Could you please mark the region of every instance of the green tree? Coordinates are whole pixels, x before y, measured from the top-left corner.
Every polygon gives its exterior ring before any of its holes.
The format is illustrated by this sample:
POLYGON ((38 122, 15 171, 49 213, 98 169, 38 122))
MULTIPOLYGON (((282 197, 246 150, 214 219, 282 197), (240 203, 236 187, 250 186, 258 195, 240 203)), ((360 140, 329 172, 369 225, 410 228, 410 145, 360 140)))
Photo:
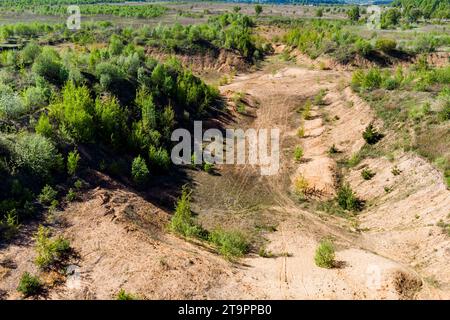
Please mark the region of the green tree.
POLYGON ((323 8, 318 8, 316 11, 316 17, 323 17, 323 8))
POLYGON ((93 102, 88 88, 84 86, 77 87, 73 82, 69 81, 64 88, 62 94, 62 101, 54 104, 49 107, 50 111, 50 116, 56 118, 67 128, 74 139, 79 142, 87 142, 91 140, 93 136, 95 128, 94 129, 93 110, 93 102))
POLYGON ((72 176, 75 175, 79 165, 80 157, 80 156, 77 150, 75 150, 70 152, 69 153, 67 159, 67 170, 68 174, 72 176))
POLYGON ((262 6, 258 4, 259 5, 255 5, 254 9, 257 16, 258 16, 263 12, 263 8, 262 6))
POLYGON ((108 96, 101 98, 97 98, 95 102, 95 117, 97 125, 99 128, 99 133, 103 140, 108 143, 117 148, 124 144, 125 137, 128 133, 127 120, 127 112, 120 105, 117 99, 112 96, 108 96))
POLYGON ((350 20, 353 21, 358 21, 360 17, 360 10, 359 6, 352 6, 347 12, 347 14, 350 20))
POLYGON ((53 134, 53 129, 51 125, 49 117, 44 113, 42 113, 39 118, 35 126, 35 129, 36 133, 40 134, 43 136, 47 137, 51 137, 53 134))
POLYGON ((135 158, 134 159, 132 163, 131 173, 132 173, 133 180, 138 186, 142 186, 143 185, 148 181, 149 175, 149 171, 145 161, 142 157, 139 156, 135 158))

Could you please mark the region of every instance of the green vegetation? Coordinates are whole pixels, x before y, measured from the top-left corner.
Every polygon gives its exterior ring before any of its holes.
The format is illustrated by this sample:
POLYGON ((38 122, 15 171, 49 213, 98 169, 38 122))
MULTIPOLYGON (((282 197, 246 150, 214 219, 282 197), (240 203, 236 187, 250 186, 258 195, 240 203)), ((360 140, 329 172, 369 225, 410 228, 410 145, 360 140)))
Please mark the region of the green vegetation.
POLYGON ((329 269, 334 267, 335 263, 335 249, 333 243, 329 240, 322 240, 317 248, 315 252, 314 260, 316 265, 319 267, 323 268, 327 268, 329 269))
POLYGON ((382 139, 383 135, 376 130, 372 123, 370 123, 366 128, 362 135, 364 139, 368 144, 372 145, 376 143, 382 139))
POLYGON ((58 192, 49 185, 45 185, 38 197, 39 202, 44 205, 49 205, 55 200, 58 193, 58 192))
POLYGON ((139 186, 143 186, 148 181, 149 177, 149 171, 145 161, 142 157, 139 156, 134 159, 132 163, 131 172, 133 179, 134 183, 135 183, 139 186))
POLYGON ((187 187, 183 187, 181 196, 178 200, 176 205, 175 212, 170 222, 169 227, 171 231, 183 236, 188 237, 198 237, 202 238, 204 235, 204 230, 194 222, 192 215, 190 200, 191 202, 191 191, 187 187))
POLYGON ((398 7, 402 7, 404 11, 403 16, 411 20, 416 20, 422 17, 426 19, 434 18, 443 19, 450 19, 450 4, 448 1, 432 0, 394 0, 393 5, 398 7))
MULTIPOLYGON (((373 68, 366 71, 358 70, 353 73, 351 87, 356 91, 374 108, 378 117, 382 119, 387 130, 394 133, 393 138, 383 143, 384 147, 370 151, 367 147, 365 153, 373 151, 386 154, 395 150, 414 151, 428 159, 443 171, 446 182, 450 186, 450 159, 445 151, 448 138, 450 99, 448 87, 450 83, 450 67, 446 66, 440 67, 433 67, 428 64, 426 59, 423 57, 418 59, 416 63, 407 68, 397 67, 395 71, 373 68)), ((376 143, 379 137, 374 127, 367 128, 364 134, 367 143, 376 143)), ((358 158, 358 163, 362 158, 362 153, 358 158)))
POLYGON ((218 228, 210 232, 204 229, 195 222, 192 216, 191 205, 191 192, 187 187, 183 187, 181 197, 178 199, 174 215, 169 224, 169 229, 173 232, 185 237, 195 238, 201 240, 206 240, 215 246, 221 255, 230 260, 241 257, 249 251, 249 244, 244 235, 237 231, 230 231, 218 228))
POLYGON ((136 296, 126 292, 124 289, 119 289, 121 290, 117 293, 116 300, 137 300, 136 296))
POLYGON ((294 157, 295 161, 300 161, 302 158, 304 154, 304 152, 301 146, 296 146, 294 150, 294 157))
POLYGON ((243 234, 239 232, 235 231, 227 231, 220 229, 216 229, 210 233, 209 238, 208 238, 210 242, 217 246, 219 253, 228 259, 232 259, 242 257, 249 249, 249 245, 243 234))
POLYGON ((37 276, 34 276, 27 272, 24 272, 21 277, 17 289, 18 293, 19 292, 25 297, 33 296, 38 294, 42 291, 43 287, 43 286, 40 280, 37 276))
POLYGON ((36 234, 36 249, 37 255, 35 259, 35 262, 38 267, 42 269, 47 269, 51 268, 56 267, 66 259, 71 249, 69 241, 59 236, 53 239, 50 238, 50 230, 40 225, 36 234))
MULTIPOLYGON (((89 4, 97 1, 85 1, 86 4, 79 5, 81 15, 111 15, 123 17, 147 18, 155 18, 164 14, 167 10, 167 8, 163 6, 154 4, 136 5, 121 5, 99 4, 89 4)), ((22 12, 30 12, 43 15, 67 15, 67 4, 73 4, 73 1, 62 1, 58 0, 50 5, 49 1, 36 1, 32 4, 28 1, 19 1, 8 6, 4 5, 7 11, 19 13, 22 12)), ((81 1, 77 1, 78 5, 81 1)), ((114 2, 121 2, 119 1, 111 1, 114 2)))
POLYGON ((68 174, 72 176, 75 175, 79 165, 80 156, 78 152, 79 151, 74 150, 74 151, 69 152, 67 160, 67 168, 68 174))
POLYGON ((368 168, 364 168, 361 172, 361 175, 364 180, 370 180, 374 177, 376 173, 372 171, 372 170, 368 168))
POLYGON ((337 202, 342 209, 352 211, 356 211, 361 210, 361 209, 363 205, 361 200, 357 198, 357 197, 353 191, 348 183, 344 183, 338 190, 337 196, 336 198, 337 202))

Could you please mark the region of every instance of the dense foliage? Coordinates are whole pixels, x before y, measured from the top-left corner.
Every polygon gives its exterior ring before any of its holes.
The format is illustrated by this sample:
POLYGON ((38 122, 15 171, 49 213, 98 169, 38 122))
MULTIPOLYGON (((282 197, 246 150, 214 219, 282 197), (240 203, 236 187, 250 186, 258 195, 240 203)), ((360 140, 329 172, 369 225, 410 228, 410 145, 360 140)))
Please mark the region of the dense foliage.
POLYGON ((450 19, 450 2, 446 0, 394 0, 393 5, 398 7, 402 7, 404 11, 404 15, 408 17, 423 17, 427 19, 430 18, 441 18, 450 19))
MULTIPOLYGON (((75 50, 71 48, 56 51, 54 47, 44 47, 31 40, 22 50, 5 50, 0 57, 0 172, 3 178, 0 188, 0 225, 1 237, 11 237, 23 220, 39 211, 43 206, 56 207, 60 194, 55 186, 77 174, 83 161, 83 155, 76 150, 82 145, 90 152, 105 150, 104 158, 85 164, 113 174, 131 176, 139 186, 148 180, 149 172, 158 175, 170 168, 169 150, 171 144, 170 134, 176 124, 189 126, 191 119, 205 116, 214 105, 218 97, 218 90, 207 85, 175 59, 168 59, 165 64, 145 55, 145 49, 134 43, 132 30, 111 28, 107 25, 92 25, 93 42, 97 36, 106 42, 105 46, 84 47, 75 50), (129 164, 122 167, 115 162, 115 157, 129 164)), ((65 38, 63 26, 37 24, 4 26, 0 30, 8 32, 8 37, 20 35, 29 38, 48 36, 51 31, 61 38, 65 38)), ((69 35, 73 39, 87 32, 81 31, 69 35)))

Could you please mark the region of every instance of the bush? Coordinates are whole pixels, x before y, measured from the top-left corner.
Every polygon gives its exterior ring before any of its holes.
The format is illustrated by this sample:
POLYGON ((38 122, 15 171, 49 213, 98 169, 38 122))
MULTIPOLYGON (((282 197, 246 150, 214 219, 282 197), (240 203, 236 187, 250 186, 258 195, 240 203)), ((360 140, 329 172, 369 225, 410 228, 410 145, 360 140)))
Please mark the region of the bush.
POLYGON ((317 266, 324 268, 333 268, 335 263, 335 251, 333 243, 329 240, 322 240, 316 250, 314 259, 317 266))
POLYGON ((364 180, 371 180, 375 175, 375 173, 369 169, 366 168, 362 170, 361 175, 364 180))
POLYGON ((20 226, 16 209, 11 209, 13 210, 8 211, 3 220, 0 220, 0 239, 3 238, 8 240, 14 237, 19 231, 20 226))
POLYGON ((70 250, 70 245, 69 241, 60 236, 54 239, 50 239, 50 230, 40 225, 36 234, 36 250, 37 254, 35 262, 38 267, 42 269, 46 269, 50 268, 63 261, 67 256, 70 250))
POLYGON ((39 202, 44 205, 49 205, 55 200, 58 192, 49 185, 45 185, 38 197, 39 202))
POLYGON ((68 130, 70 135, 78 142, 89 142, 93 136, 94 132, 93 107, 93 101, 90 95, 89 89, 85 86, 77 87, 73 82, 69 81, 65 86, 62 94, 63 98, 61 102, 50 105, 50 116, 56 117, 68 130))
POLYGON ((383 136, 383 135, 378 132, 374 127, 372 123, 370 123, 366 128, 362 135, 364 139, 367 143, 371 145, 375 144, 384 137, 383 136))
POLYGON ((146 184, 149 178, 149 171, 146 164, 145 160, 141 157, 139 156, 133 159, 132 165, 131 172, 134 183, 138 185, 139 186, 145 185, 146 184))
POLYGON ((43 286, 41 282, 38 277, 34 276, 27 272, 24 272, 21 277, 17 289, 17 291, 21 293, 25 297, 33 296, 38 294, 42 291, 43 286))
POLYGON ((69 152, 67 160, 67 170, 68 174, 72 176, 75 175, 79 165, 80 156, 77 150, 76 150, 69 152))
POLYGON ((69 188, 68 193, 66 195, 66 200, 70 202, 74 201, 77 197, 77 193, 75 192, 73 188, 69 188))
POLYGON ((450 98, 447 98, 446 102, 445 100, 443 106, 440 112, 439 113, 439 117, 444 121, 450 120, 450 98))
POLYGON ((363 56, 367 56, 372 52, 373 48, 370 42, 366 40, 362 39, 358 39, 355 44, 356 51, 361 55, 363 56))
POLYGON ((161 147, 157 149, 153 146, 150 146, 149 151, 149 156, 150 164, 156 166, 156 167, 161 169, 166 170, 170 167, 171 160, 167 151, 161 147))
POLYGON ((44 88, 38 87, 28 87, 22 94, 22 98, 24 106, 28 111, 43 107, 47 104, 47 98, 46 93, 44 88))
POLYGON ((51 125, 49 117, 45 114, 43 114, 45 113, 41 114, 35 126, 35 132, 45 137, 49 137, 53 136, 53 129, 51 125))
POLYGON ((53 143, 49 139, 38 134, 24 133, 18 135, 14 147, 15 163, 18 168, 25 168, 35 175, 46 178, 50 175, 51 170, 57 168, 59 164, 59 159, 57 151, 53 143))
POLYGON ((209 236, 209 241, 216 245, 218 249, 219 253, 228 259, 232 259, 236 258, 241 257, 248 252, 249 248, 249 244, 243 234, 237 231, 227 231, 220 229, 215 229, 209 236))
POLYGON ((376 49, 386 53, 389 53, 396 49, 397 44, 396 41, 392 39, 382 38, 378 38, 375 43, 375 47, 376 49))
POLYGON ((116 300, 136 300, 136 297, 134 295, 127 293, 126 293, 124 289, 120 289, 116 297, 116 300))
POLYGON ((31 64, 35 61, 36 57, 38 57, 42 51, 41 46, 40 48, 39 44, 34 41, 30 41, 22 50, 20 53, 21 58, 23 63, 27 65, 31 64))
POLYGON ((68 77, 68 72, 61 62, 61 58, 55 50, 49 48, 45 48, 41 54, 37 57, 33 65, 32 69, 35 74, 42 77, 49 82, 55 85, 60 86, 64 84, 68 77))
POLYGON ((314 104, 319 106, 324 105, 325 105, 325 103, 324 99, 326 95, 326 91, 325 89, 321 89, 318 94, 314 97, 314 104))
POLYGON ((355 211, 360 209, 361 207, 361 202, 356 196, 348 183, 346 183, 340 187, 337 194, 337 201, 340 207, 344 209, 345 210, 355 211))
POLYGON ((10 87, 6 85, 0 83, 0 118, 11 119, 15 119, 20 116, 26 113, 27 109, 19 95, 10 87))
POLYGON ((106 97, 102 99, 96 99, 95 106, 95 114, 97 122, 99 126, 99 132, 103 140, 115 147, 121 146, 124 142, 128 130, 126 122, 127 120, 127 113, 119 104, 118 100, 114 97, 106 97))
POLYGON ((303 156, 304 153, 302 147, 298 146, 296 146, 294 152, 294 157, 295 161, 300 161, 303 156))
POLYGON ((203 165, 203 171, 208 172, 206 173, 211 173, 213 172, 215 167, 213 163, 205 162, 203 165))
POLYGON ((203 237, 203 232, 202 228, 194 223, 192 216, 190 201, 191 197, 191 191, 187 187, 183 187, 181 197, 178 199, 174 215, 171 220, 169 225, 169 229, 174 232, 183 236, 190 237, 203 237))
POLYGON ((360 11, 359 6, 352 6, 347 12, 347 14, 350 20, 353 21, 358 21, 360 17, 360 11))

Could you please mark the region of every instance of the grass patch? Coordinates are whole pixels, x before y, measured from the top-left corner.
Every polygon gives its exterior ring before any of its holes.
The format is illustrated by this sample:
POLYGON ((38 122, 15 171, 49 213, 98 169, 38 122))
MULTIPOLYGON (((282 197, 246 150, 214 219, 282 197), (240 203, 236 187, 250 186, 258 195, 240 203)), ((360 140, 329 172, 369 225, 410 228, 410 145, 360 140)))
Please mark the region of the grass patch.
POLYGON ((250 246, 245 236, 241 232, 235 231, 229 231, 218 228, 211 232, 208 238, 210 242, 216 246, 218 250, 218 252, 226 258, 230 260, 244 256, 249 250, 250 246))

